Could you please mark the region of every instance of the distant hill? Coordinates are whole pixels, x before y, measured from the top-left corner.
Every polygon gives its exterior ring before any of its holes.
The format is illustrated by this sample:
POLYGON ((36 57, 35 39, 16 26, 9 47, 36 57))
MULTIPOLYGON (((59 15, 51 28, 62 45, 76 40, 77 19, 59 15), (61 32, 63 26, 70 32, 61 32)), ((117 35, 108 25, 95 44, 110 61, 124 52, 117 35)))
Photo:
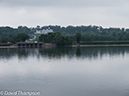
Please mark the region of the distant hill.
POLYGON ((31 28, 29 28, 25 26, 18 26, 18 28, 13 28, 8 26, 4 27, 0 27, 0 38, 2 37, 15 36, 20 33, 24 33, 30 36, 31 37, 33 37, 33 35, 36 31, 37 30, 41 30, 45 29, 50 28, 54 31, 52 32, 61 32, 61 34, 69 36, 74 35, 78 32, 80 32, 83 36, 84 37, 93 37, 91 38, 95 41, 99 40, 100 42, 101 40, 101 39, 98 39, 98 37, 103 39, 102 40, 123 40, 129 40, 129 29, 121 28, 104 28, 100 26, 90 26, 92 25, 86 26, 69 26, 65 27, 57 26, 58 25, 53 26, 49 25, 50 26, 45 26, 41 27, 39 26, 31 28), (109 39, 104 39, 107 38, 109 39))

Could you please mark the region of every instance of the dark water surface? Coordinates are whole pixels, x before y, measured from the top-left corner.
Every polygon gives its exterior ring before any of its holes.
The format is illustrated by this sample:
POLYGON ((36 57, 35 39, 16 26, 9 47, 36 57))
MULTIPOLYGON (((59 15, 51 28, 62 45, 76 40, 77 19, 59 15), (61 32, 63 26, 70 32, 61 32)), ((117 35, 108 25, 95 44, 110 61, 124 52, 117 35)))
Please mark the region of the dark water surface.
MULTIPOLYGON (((16 94, 5 94, 5 93, 10 92, 26 91, 27 92, 40 92, 40 95, 35 95, 36 96, 129 96, 129 47, 98 47, 76 48, 63 48, 59 48, 37 49, 0 49, 0 96, 16 96, 16 94)), ((30 96, 26 94, 23 95, 17 94, 19 96, 30 96)))

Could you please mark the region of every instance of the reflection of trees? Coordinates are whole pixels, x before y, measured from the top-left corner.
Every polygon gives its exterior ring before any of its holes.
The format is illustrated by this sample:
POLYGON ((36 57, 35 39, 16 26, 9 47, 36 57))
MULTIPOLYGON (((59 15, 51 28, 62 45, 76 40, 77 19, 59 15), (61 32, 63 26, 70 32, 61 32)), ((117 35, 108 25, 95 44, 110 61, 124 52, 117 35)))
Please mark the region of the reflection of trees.
POLYGON ((103 57, 105 55, 114 56, 122 54, 123 56, 126 52, 129 53, 129 47, 88 47, 86 48, 81 48, 82 54, 80 55, 84 58, 91 58, 89 59, 95 58, 95 59, 99 57, 103 57))
POLYGON ((16 56, 20 59, 24 58, 22 59, 24 59, 30 56, 35 56, 35 52, 34 49, 28 49, 20 48, 18 49, 0 49, 0 59, 10 59, 15 56, 16 56))
POLYGON ((0 49, 0 59, 11 59, 11 57, 13 57, 17 54, 16 49, 0 49))
POLYGON ((75 48, 70 48, 62 47, 62 48, 46 49, 41 49, 39 52, 40 55, 44 57, 53 58, 59 58, 65 56, 69 57, 67 58, 72 58, 76 56, 81 58, 96 59, 99 57, 103 57, 105 55, 114 56, 122 54, 123 56, 126 52, 129 53, 129 48, 127 47, 87 47, 83 48, 79 47, 75 48))
POLYGON ((76 51, 76 55, 77 57, 81 57, 81 51, 80 47, 77 47, 76 51))
POLYGON ((70 53, 70 50, 71 52, 73 48, 59 47, 55 48, 44 48, 39 50, 39 54, 44 57, 53 58, 58 58, 62 57, 66 55, 70 55, 68 56, 72 55, 68 53, 70 53))
POLYGON ((59 47, 55 48, 49 48, 33 49, 34 48, 30 49, 26 48, 27 49, 22 48, 16 49, 0 49, 0 59, 10 59, 15 56, 16 56, 20 59, 25 59, 31 56, 31 57, 35 57, 40 58, 38 57, 53 58, 60 58, 66 56, 69 58, 74 58, 75 56, 80 58, 97 59, 99 57, 103 57, 105 55, 113 56, 120 55, 120 54, 124 56, 125 53, 129 53, 129 47, 88 47, 84 48, 78 47, 78 48, 62 47, 59 47))
POLYGON ((17 54, 19 59, 26 59, 31 56, 31 57, 35 57, 35 55, 38 59, 39 57, 38 49, 34 48, 27 48, 23 49, 25 48, 20 48, 19 50, 18 48, 18 53, 17 54))
POLYGON ((17 54, 19 59, 25 58, 24 59, 28 57, 30 52, 26 50, 21 48, 22 49, 18 49, 17 54))

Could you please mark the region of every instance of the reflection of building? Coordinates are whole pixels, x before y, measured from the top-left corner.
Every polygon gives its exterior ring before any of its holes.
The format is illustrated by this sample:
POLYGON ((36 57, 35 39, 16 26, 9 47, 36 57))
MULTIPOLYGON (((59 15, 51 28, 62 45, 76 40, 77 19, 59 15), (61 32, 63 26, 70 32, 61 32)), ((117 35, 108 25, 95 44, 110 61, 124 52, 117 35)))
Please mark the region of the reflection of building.
POLYGON ((53 30, 49 28, 48 29, 38 30, 36 30, 35 34, 44 34, 53 33, 53 30))

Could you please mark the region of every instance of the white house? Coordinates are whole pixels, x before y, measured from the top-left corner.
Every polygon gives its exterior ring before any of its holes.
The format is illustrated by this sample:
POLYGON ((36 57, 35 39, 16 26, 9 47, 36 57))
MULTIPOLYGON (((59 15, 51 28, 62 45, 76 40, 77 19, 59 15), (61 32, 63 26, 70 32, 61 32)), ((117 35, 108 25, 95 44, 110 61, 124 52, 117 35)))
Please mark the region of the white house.
POLYGON ((35 34, 44 34, 53 33, 53 30, 51 28, 50 30, 50 26, 49 28, 40 30, 36 30, 35 34))

